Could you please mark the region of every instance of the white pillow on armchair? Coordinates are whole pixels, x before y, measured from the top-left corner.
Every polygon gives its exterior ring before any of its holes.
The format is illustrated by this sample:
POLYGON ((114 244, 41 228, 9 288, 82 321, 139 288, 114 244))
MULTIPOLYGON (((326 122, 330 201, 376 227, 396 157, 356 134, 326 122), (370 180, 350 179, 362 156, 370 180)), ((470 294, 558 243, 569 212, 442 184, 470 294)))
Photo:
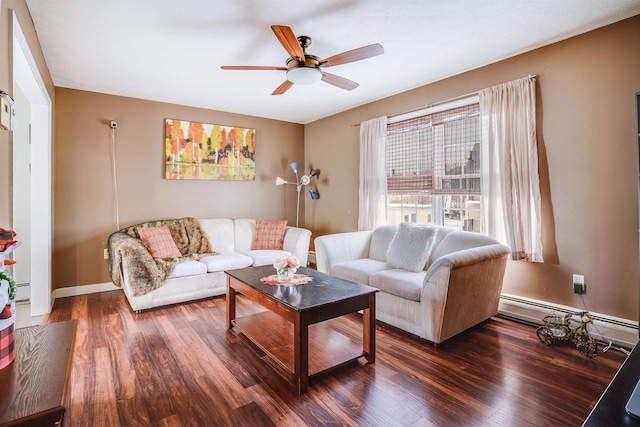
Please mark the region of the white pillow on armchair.
POLYGON ((401 223, 390 243, 387 253, 387 263, 397 268, 415 272, 419 272, 423 270, 429 258, 436 239, 437 232, 437 228, 429 225, 421 225, 406 223, 401 223))

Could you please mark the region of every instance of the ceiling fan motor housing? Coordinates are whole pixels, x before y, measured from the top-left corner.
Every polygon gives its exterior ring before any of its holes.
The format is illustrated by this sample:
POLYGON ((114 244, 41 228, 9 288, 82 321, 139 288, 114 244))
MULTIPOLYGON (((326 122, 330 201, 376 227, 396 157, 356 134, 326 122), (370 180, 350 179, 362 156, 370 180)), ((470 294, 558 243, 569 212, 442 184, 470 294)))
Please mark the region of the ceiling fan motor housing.
POLYGON ((322 79, 322 73, 320 69, 320 62, 319 58, 313 55, 305 54, 305 61, 300 61, 295 58, 291 57, 288 59, 286 64, 287 70, 287 78, 288 80, 298 84, 312 84, 322 79))
POLYGON ((320 64, 320 59, 316 56, 308 54, 305 54, 305 61, 300 61, 295 58, 291 57, 287 60, 286 65, 287 69, 297 68, 301 67, 312 68, 319 68, 320 64))

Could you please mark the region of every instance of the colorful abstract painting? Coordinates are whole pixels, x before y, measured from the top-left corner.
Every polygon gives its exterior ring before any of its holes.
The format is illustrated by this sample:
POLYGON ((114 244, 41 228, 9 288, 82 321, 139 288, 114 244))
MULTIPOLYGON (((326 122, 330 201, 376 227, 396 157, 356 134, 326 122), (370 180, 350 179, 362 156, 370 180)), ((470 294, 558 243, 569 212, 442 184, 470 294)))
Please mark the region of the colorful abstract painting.
POLYGON ((217 125, 171 119, 165 119, 165 178, 175 180, 187 179, 255 181, 255 129, 217 125))

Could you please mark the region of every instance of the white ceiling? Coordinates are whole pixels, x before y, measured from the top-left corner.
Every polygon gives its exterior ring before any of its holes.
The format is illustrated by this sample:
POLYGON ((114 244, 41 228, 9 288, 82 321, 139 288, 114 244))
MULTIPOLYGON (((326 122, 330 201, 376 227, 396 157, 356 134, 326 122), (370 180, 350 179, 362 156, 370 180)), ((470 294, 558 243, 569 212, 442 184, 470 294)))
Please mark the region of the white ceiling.
POLYGON ((640 14, 640 0, 294 0, 26 0, 55 86, 231 112, 305 124, 330 115, 476 68, 640 14), (271 92, 286 79, 284 71, 222 71, 220 65, 261 65, 284 66, 288 56, 270 29, 273 24, 290 26, 296 34, 311 36, 313 41, 307 52, 322 58, 373 43, 381 43, 385 50, 383 55, 330 68, 330 72, 358 82, 360 86, 351 92, 321 82, 306 86, 296 84, 283 95, 271 96, 271 92))

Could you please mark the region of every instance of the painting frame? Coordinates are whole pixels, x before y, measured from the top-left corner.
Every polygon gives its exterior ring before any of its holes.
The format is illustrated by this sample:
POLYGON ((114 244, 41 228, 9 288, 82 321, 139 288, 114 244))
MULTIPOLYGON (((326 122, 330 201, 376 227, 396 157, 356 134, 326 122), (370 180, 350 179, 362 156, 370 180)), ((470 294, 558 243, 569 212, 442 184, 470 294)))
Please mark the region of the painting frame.
POLYGON ((255 181, 255 164, 256 130, 252 128, 246 128, 235 126, 221 125, 167 118, 165 122, 165 150, 164 154, 165 162, 164 178, 168 180, 213 180, 236 181, 255 181))

